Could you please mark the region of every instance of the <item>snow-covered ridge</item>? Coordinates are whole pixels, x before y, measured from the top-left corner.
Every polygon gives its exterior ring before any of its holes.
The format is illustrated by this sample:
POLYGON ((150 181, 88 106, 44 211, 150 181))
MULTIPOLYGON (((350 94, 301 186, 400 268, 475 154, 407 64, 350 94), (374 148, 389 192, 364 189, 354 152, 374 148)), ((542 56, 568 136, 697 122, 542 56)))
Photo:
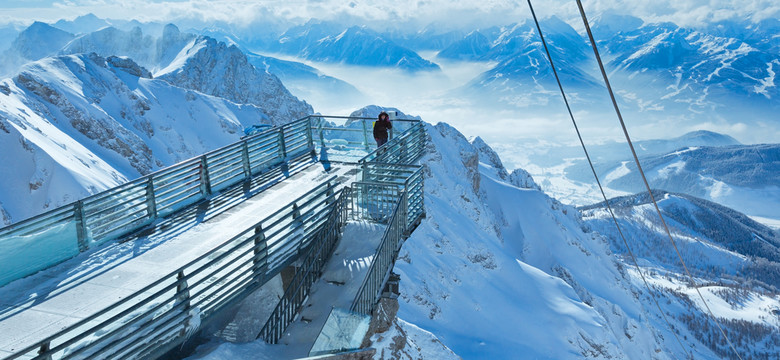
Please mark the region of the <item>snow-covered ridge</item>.
MULTIPOLYGON (((696 196, 729 206, 750 215, 775 218, 780 204, 780 144, 761 144, 755 145, 709 146, 690 147, 663 154, 646 156, 640 159, 648 180, 654 188, 696 196)), ((596 169, 609 188, 633 193, 643 191, 643 185, 633 161, 606 161, 596 163, 596 169)), ((566 176, 572 179, 585 182, 591 181, 592 175, 588 165, 581 162, 566 169, 566 176)))
POLYGON ((393 67, 409 71, 422 71, 439 70, 439 66, 419 56, 416 52, 398 45, 383 35, 366 27, 351 26, 346 28, 337 23, 331 23, 312 20, 303 25, 292 27, 280 35, 277 42, 268 45, 267 49, 297 56, 310 60, 342 63, 354 65, 393 67))
MULTIPOLYGON (((692 289, 685 287, 685 279, 674 273, 662 276, 657 273, 665 264, 652 259, 670 256, 668 246, 649 249, 652 254, 643 264, 662 306, 685 345, 683 351, 658 311, 630 262, 612 249, 612 240, 588 229, 598 229, 589 221, 583 222, 577 210, 560 204, 532 187, 517 187, 501 178, 506 172, 495 153, 479 139, 470 142, 446 123, 428 127, 430 138, 429 154, 421 161, 426 166, 425 192, 427 218, 404 244, 394 270, 401 275, 400 318, 432 333, 445 345, 464 358, 505 357, 507 353, 542 358, 598 357, 637 358, 681 358, 689 351, 696 358, 714 359, 732 356, 714 331, 692 289)), ((780 309, 780 299, 774 294, 741 287, 730 278, 716 274, 712 281, 723 282, 703 289, 715 309, 741 353, 761 356, 774 353, 780 321, 771 312, 780 309)), ((775 234, 734 211, 703 201, 691 201, 701 209, 742 225, 740 234, 752 233, 770 242, 763 256, 776 253, 778 242, 775 234)), ((700 269, 723 266, 724 260, 745 261, 740 249, 712 250, 705 247, 706 258, 713 262, 702 261, 700 269)), ((698 233, 702 222, 682 221, 678 224, 689 233, 698 233)), ((640 235, 643 230, 632 228, 629 236, 640 235)))
POLYGON ((311 114, 314 110, 307 103, 296 98, 286 89, 279 79, 264 68, 257 68, 251 64, 248 57, 238 48, 205 36, 181 33, 175 25, 169 24, 164 29, 161 37, 156 39, 142 33, 140 27, 127 32, 113 28, 105 28, 92 33, 85 34, 75 39, 62 49, 63 53, 97 52, 102 55, 123 55, 135 59, 141 64, 151 69, 154 77, 165 80, 176 86, 195 90, 211 95, 218 96, 240 104, 252 104, 262 107, 273 123, 279 124, 311 114))
POLYGON ((0 186, 4 190, 0 194, 5 224, 32 216, 44 210, 54 208, 145 174, 237 140, 246 126, 269 121, 262 109, 253 105, 239 105, 226 100, 174 86, 163 80, 149 78, 149 72, 128 58, 103 57, 93 53, 48 58, 29 64, 14 78, 0 81, 0 146, 7 159, 0 166, 0 186))
POLYGON ((129 57, 142 66, 150 70, 154 76, 162 78, 177 86, 192 89, 211 95, 222 97, 240 104, 253 104, 262 108, 275 124, 283 123, 313 113, 311 106, 292 95, 276 76, 267 71, 267 67, 255 68, 241 50, 209 37, 180 32, 176 25, 168 24, 163 28, 161 36, 157 37, 146 34, 137 26, 128 31, 109 26, 76 36, 43 23, 35 23, 22 33, 0 63, 0 74, 14 73, 24 63, 55 54, 65 54, 96 53, 104 57, 115 56, 129 57), (40 38, 49 39, 44 42, 40 38))

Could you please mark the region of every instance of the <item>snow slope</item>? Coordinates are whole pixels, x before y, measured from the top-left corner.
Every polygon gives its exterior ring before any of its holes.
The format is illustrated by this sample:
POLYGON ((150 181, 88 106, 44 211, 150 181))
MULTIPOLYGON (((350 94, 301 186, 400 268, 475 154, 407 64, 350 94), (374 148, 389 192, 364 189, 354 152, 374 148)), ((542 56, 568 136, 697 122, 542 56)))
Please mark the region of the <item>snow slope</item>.
MULTIPOLYGON (((427 153, 421 161, 425 168, 425 197, 426 217, 403 245, 394 269, 401 277, 398 316, 388 331, 372 336, 372 346, 377 349, 376 359, 397 358, 520 358, 553 359, 583 358, 676 359, 692 356, 698 359, 734 358, 705 314, 703 304, 668 260, 668 249, 653 247, 642 254, 641 266, 662 309, 655 307, 635 268, 628 262, 597 208, 586 210, 584 220, 576 209, 563 205, 542 193, 533 182, 513 182, 496 153, 479 138, 469 141, 449 124, 426 125, 430 140, 427 153), (669 319, 671 326, 662 319, 661 311, 669 319)), ((701 291, 742 355, 761 358, 777 356, 780 297, 766 290, 770 276, 756 271, 753 278, 764 290, 739 287, 739 275, 724 275, 716 271, 701 279, 701 291)), ((680 227, 699 225, 705 220, 693 210, 704 210, 711 221, 720 221, 742 234, 753 233, 770 244, 757 249, 762 256, 776 256, 777 235, 733 211, 704 201, 670 195, 665 208, 678 215, 680 227), (672 210, 675 204, 686 207, 690 212, 672 210)), ((772 269, 739 253, 740 239, 730 243, 694 244, 687 248, 704 255, 695 265, 698 270, 736 269, 735 264, 753 261, 764 269, 772 269)), ((207 356, 211 359, 283 356, 280 346, 270 346, 256 341, 245 344, 222 344, 207 356)), ((618 206, 643 206, 640 199, 626 198, 618 206)), ((648 231, 638 227, 627 227, 631 237, 648 231)), ((715 239, 720 231, 698 233, 715 239)))
POLYGON ((242 104, 252 104, 262 107, 273 123, 280 124, 311 114, 313 110, 310 105, 290 94, 278 78, 272 74, 264 67, 254 67, 245 53, 236 47, 206 36, 199 36, 180 32, 175 25, 169 24, 163 30, 162 37, 156 38, 146 35, 137 27, 130 31, 124 31, 109 27, 76 38, 63 48, 62 52, 68 54, 90 52, 95 52, 103 56, 116 55, 128 56, 151 70, 155 78, 163 79, 176 86, 194 90, 242 104))
MULTIPOLYGON (((780 218, 780 167, 780 144, 762 144, 756 145, 706 146, 684 148, 665 154, 642 157, 640 161, 650 184, 654 188, 683 193, 707 199, 736 209, 749 215, 775 219, 780 218)), ((644 190, 643 184, 639 176, 633 161, 597 163, 596 168, 607 187, 621 191, 636 192, 644 190)), ((568 178, 580 181, 590 181, 592 174, 586 164, 580 163, 566 170, 568 178)))
POLYGON ((314 61, 334 62, 354 65, 388 67, 393 67, 408 71, 434 71, 439 70, 439 66, 419 56, 416 52, 396 44, 381 34, 364 26, 360 27, 356 26, 346 27, 334 22, 323 22, 315 20, 310 20, 305 24, 293 27, 284 32, 279 38, 277 43, 269 45, 267 50, 276 51, 314 61))
POLYGON ((574 209, 563 206, 537 190, 520 188, 503 181, 496 174, 502 171, 490 165, 495 154, 481 146, 474 146, 446 123, 427 128, 431 138, 430 154, 423 159, 426 169, 426 219, 403 245, 395 270, 401 277, 401 302, 399 317, 435 334, 446 345, 463 358, 503 358, 516 356, 553 359, 589 356, 645 358, 675 351, 673 344, 660 341, 655 330, 659 320, 645 312, 632 293, 630 281, 622 274, 601 238, 582 232, 574 209))
MULTIPOLYGON (((651 271, 648 275, 661 305, 684 345, 680 347, 630 263, 619 252, 614 252, 608 240, 590 229, 577 210, 563 205, 534 189, 518 187, 502 180, 494 152, 476 140, 471 143, 446 123, 427 128, 431 139, 429 154, 422 160, 426 167, 426 219, 404 244, 394 270, 401 275, 401 301, 399 317, 436 335, 442 343, 464 358, 503 358, 517 356, 536 358, 614 357, 619 358, 684 358, 687 351, 697 358, 711 359, 733 357, 715 331, 693 289, 686 287, 686 279, 663 272, 663 264, 645 262, 651 271)), ((780 298, 772 292, 756 292, 743 297, 744 290, 728 286, 728 277, 717 277, 718 282, 703 289, 718 317, 723 317, 729 334, 742 353, 757 356, 776 356, 780 321, 772 311, 780 311, 780 298)), ((772 242, 766 229, 732 212, 717 210, 721 214, 730 214, 732 221, 752 226, 754 232, 772 242)), ((725 250, 731 257, 714 255, 702 267, 723 265, 723 259, 740 258, 725 250)), ((668 247, 655 249, 659 254, 669 252, 668 247)))
MULTIPOLYGON (((765 288, 780 288, 780 232, 755 222, 740 212, 706 200, 683 194, 666 192, 658 190, 653 192, 689 267, 699 276, 712 279, 728 277, 740 282, 750 279, 759 283, 765 288)), ((668 247, 668 239, 647 193, 610 199, 610 204, 616 212, 623 227, 631 229, 628 233, 632 235, 629 244, 638 256, 681 273, 682 269, 675 254, 660 250, 668 247)), ((614 225, 605 210, 603 202, 581 208, 589 225, 610 236, 613 251, 626 254, 626 248, 613 229, 614 225)))
POLYGON ((103 58, 93 53, 48 58, 29 64, 14 78, 0 81, 0 146, 7 160, 0 164, 0 200, 4 216, 3 223, 8 224, 114 186, 155 170, 238 140, 244 127, 268 119, 261 108, 253 105, 241 105, 194 91, 176 87, 165 81, 150 78, 150 73, 128 58, 103 58))
POLYGON ((4 50, 0 62, 0 77, 4 77, 13 73, 24 64, 31 61, 38 60, 47 56, 53 55, 63 46, 73 39, 74 35, 41 22, 35 22, 20 32, 13 41, 10 48, 4 50))
MULTIPOLYGON (((700 290, 721 322, 743 358, 771 358, 777 356, 780 343, 780 319, 776 316, 780 308, 780 297, 777 293, 780 282, 780 233, 755 222, 739 212, 705 200, 682 194, 654 191, 654 195, 669 226, 681 255, 690 270, 697 279, 700 290)), ((665 298, 686 310, 672 315, 706 345, 725 358, 736 358, 708 319, 699 296, 686 278, 683 268, 662 227, 659 218, 646 193, 642 193, 609 200, 626 237, 626 241, 639 260, 653 285, 663 290, 665 298)), ((601 203, 582 208, 584 219, 588 227, 607 236, 610 241, 610 249, 624 257, 628 256, 626 245, 622 241, 610 216, 601 203)))

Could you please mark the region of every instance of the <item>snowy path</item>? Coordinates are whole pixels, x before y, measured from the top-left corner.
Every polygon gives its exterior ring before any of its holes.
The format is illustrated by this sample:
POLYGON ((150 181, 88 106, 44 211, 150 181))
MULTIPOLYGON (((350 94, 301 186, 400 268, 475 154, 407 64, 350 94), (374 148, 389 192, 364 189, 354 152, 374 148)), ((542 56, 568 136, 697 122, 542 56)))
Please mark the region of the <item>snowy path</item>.
POLYGON ((349 222, 345 228, 343 236, 321 276, 313 285, 309 298, 303 306, 298 320, 290 324, 285 333, 278 343, 286 345, 292 358, 308 356, 308 352, 326 321, 333 307, 345 309, 349 309, 356 294, 365 277, 380 241, 384 232, 385 225, 364 222, 349 222))
POLYGON ((206 354, 195 354, 192 358, 203 360, 217 360, 239 358, 280 359, 294 359, 307 357, 310 349, 328 317, 332 307, 348 309, 365 277, 385 229, 384 225, 361 221, 348 223, 344 230, 343 235, 330 260, 323 270, 323 274, 312 286, 312 290, 297 319, 288 326, 283 337, 279 340, 278 345, 268 345, 262 340, 257 340, 249 344, 233 344, 227 343, 206 354))
POLYGON ((150 234, 142 234, 123 242, 114 242, 82 254, 66 262, 0 288, 0 359, 33 344, 105 308, 212 249, 290 202, 335 175, 340 183, 347 182, 351 166, 334 166, 327 174, 319 164, 304 163, 290 169, 289 179, 280 172, 269 174, 249 187, 233 189, 217 196, 209 202, 160 222, 150 234))

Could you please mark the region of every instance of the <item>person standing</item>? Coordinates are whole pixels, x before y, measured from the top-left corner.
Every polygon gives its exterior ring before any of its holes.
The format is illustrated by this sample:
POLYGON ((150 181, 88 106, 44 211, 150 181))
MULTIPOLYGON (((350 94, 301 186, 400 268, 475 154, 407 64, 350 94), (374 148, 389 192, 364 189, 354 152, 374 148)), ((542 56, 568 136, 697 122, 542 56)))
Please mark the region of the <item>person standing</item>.
POLYGON ((378 120, 374 122, 373 129, 373 134, 378 148, 385 144, 388 140, 388 130, 392 128, 392 123, 389 119, 389 114, 383 111, 378 115, 378 120))

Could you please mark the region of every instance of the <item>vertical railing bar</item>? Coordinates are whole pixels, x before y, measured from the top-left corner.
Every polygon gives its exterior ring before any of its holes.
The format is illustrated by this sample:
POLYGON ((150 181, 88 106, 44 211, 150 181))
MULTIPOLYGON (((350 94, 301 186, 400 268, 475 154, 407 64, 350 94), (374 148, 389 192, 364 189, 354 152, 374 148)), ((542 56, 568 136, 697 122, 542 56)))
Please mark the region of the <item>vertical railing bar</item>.
POLYGON ((252 174, 250 162, 249 155, 248 143, 246 139, 242 141, 242 163, 244 174, 245 180, 247 180, 251 179, 252 174))
POLYGON ((199 165, 201 188, 201 193, 203 197, 207 197, 207 196, 211 195, 211 186, 209 176, 207 158, 205 154, 200 157, 200 167, 199 165))
POLYGON ((150 220, 153 220, 157 218, 157 210, 155 194, 154 187, 154 180, 152 176, 148 176, 146 184, 146 200, 147 214, 150 220))
POLYGON ((86 225, 86 220, 84 216, 83 201, 79 200, 74 205, 74 218, 76 226, 78 247, 79 251, 82 252, 86 251, 89 247, 88 231, 86 225))

